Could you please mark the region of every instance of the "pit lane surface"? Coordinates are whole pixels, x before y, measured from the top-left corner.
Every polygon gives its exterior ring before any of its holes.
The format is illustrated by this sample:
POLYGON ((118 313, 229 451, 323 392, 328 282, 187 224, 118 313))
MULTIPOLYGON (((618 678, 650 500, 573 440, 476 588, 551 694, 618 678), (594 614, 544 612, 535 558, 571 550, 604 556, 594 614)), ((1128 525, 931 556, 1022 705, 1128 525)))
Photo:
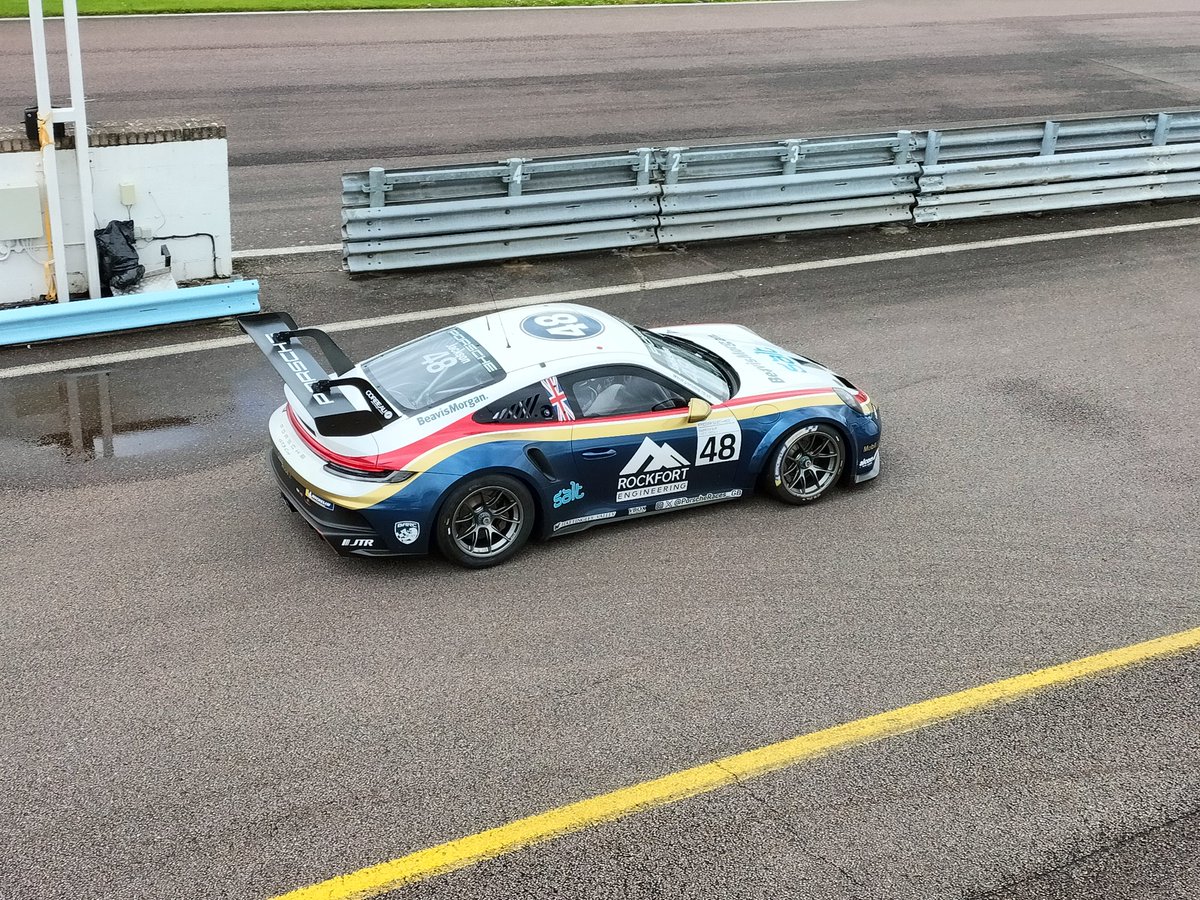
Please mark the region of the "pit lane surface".
MULTIPOLYGON (((494 572, 464 573, 437 561, 340 560, 281 505, 263 464, 264 420, 279 387, 250 346, 155 360, 0 381, 7 569, 0 664, 6 711, 0 782, 4 892, 17 897, 267 897, 538 811, 815 729, 1198 624, 1194 385, 1199 333, 1193 228, 872 264, 607 298, 605 309, 650 324, 735 319, 855 376, 883 403, 885 468, 878 482, 800 511, 757 498, 553 540, 494 572)), ((872 745, 406 888, 401 897, 1084 897, 1187 897, 1200 889, 1195 872, 1200 658, 1193 652, 872 745)), ((420 308, 590 284, 608 284, 1020 233, 1195 215, 1194 203, 884 234, 874 232, 693 248, 685 253, 601 256, 404 277, 405 305, 420 308)), ((264 277, 266 305, 328 320, 396 310, 397 279, 350 281, 316 257, 309 272, 264 277)), ((6 364, 231 333, 221 323, 6 353, 6 364)), ((352 356, 375 352, 425 325, 342 333, 352 356)))
MULTIPOLYGON (((214 118, 229 125, 235 249, 250 249, 337 242, 341 173, 379 164, 414 165, 467 156, 474 161, 585 150, 932 127, 981 120, 999 121, 1195 106, 1200 96, 1200 15, 1193 0, 1004 0, 860 0, 856 2, 637 8, 85 19, 81 26, 91 121, 169 117, 214 118)), ((0 20, 0 84, 33 86, 27 22, 0 20)), ((135 220, 153 222, 162 214, 148 202, 132 209, 135 220)))

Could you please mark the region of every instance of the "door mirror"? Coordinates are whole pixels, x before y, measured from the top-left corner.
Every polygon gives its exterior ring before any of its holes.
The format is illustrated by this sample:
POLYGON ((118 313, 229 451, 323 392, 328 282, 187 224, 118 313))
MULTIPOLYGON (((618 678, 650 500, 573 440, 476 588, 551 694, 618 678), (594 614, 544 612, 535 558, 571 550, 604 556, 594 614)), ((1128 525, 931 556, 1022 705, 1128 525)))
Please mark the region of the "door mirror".
POLYGON ((702 421, 706 419, 711 415, 712 409, 711 405, 702 399, 698 398, 692 398, 688 404, 688 411, 687 422, 692 423, 702 421))

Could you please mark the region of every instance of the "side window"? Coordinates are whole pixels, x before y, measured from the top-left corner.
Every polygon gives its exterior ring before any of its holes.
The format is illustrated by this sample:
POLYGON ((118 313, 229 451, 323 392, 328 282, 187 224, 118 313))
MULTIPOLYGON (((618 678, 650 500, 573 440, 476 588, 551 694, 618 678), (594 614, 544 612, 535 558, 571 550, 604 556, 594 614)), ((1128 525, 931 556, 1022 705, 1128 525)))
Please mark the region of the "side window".
POLYGON ((474 420, 481 423, 501 423, 544 422, 554 420, 556 415, 545 385, 541 383, 536 383, 489 404, 474 415, 474 420))
POLYGON ((631 367, 612 367, 588 370, 562 377, 569 397, 581 418, 591 418, 627 415, 687 407, 687 391, 675 384, 648 370, 631 367))

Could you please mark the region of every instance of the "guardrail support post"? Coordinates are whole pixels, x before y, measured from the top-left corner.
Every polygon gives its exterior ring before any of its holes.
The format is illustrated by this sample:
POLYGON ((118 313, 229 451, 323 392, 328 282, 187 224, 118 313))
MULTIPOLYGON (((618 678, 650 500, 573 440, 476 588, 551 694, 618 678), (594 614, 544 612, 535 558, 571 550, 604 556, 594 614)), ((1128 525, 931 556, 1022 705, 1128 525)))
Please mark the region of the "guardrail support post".
POLYGON ((915 148, 915 143, 912 136, 912 131, 898 131, 894 162, 897 165, 904 165, 909 163, 912 153, 915 148))
POLYGON ((791 139, 784 142, 786 152, 783 158, 783 170, 782 174, 786 176, 795 175, 799 161, 805 156, 804 139, 791 139))
POLYGON ((1059 123, 1052 121, 1046 121, 1044 125, 1043 135, 1039 153, 1042 156, 1049 156, 1055 153, 1059 131, 1059 123))
POLYGON ((508 196, 513 197, 520 196, 522 192, 522 185, 526 178, 523 168, 524 164, 527 160, 523 158, 511 158, 504 161, 508 167, 508 173, 501 178, 508 186, 508 196))
POLYGON ((929 130, 927 133, 923 164, 929 166, 937 164, 939 155, 942 136, 941 132, 936 130, 929 130))
POLYGON ((638 148, 635 152, 637 156, 637 160, 634 167, 637 179, 637 185, 641 187, 649 186, 652 167, 652 162, 653 148, 638 148))
POLYGON ((385 204, 384 195, 385 190, 384 181, 384 169, 381 167, 371 167, 368 173, 368 182, 369 204, 371 208, 383 208, 385 204))
POLYGON ((1171 125, 1172 115, 1165 113, 1158 113, 1156 120, 1156 125, 1152 142, 1152 146, 1162 146, 1166 144, 1167 135, 1171 125))
POLYGON ((682 156, 683 148, 673 147, 666 148, 665 179, 666 184, 671 185, 676 184, 683 165, 682 160, 682 156))

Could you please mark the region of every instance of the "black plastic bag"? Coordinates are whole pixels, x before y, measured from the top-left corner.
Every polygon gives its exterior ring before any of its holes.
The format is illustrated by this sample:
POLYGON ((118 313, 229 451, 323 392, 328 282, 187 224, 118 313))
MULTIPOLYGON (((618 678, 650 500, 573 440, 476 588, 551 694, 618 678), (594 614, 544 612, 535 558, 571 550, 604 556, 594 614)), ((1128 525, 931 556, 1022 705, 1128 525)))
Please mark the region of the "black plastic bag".
POLYGON ((115 292, 127 292, 142 280, 146 268, 139 264, 138 254, 134 244, 134 225, 132 220, 124 221, 113 220, 104 228, 95 231, 98 253, 99 272, 104 296, 111 296, 115 292))

